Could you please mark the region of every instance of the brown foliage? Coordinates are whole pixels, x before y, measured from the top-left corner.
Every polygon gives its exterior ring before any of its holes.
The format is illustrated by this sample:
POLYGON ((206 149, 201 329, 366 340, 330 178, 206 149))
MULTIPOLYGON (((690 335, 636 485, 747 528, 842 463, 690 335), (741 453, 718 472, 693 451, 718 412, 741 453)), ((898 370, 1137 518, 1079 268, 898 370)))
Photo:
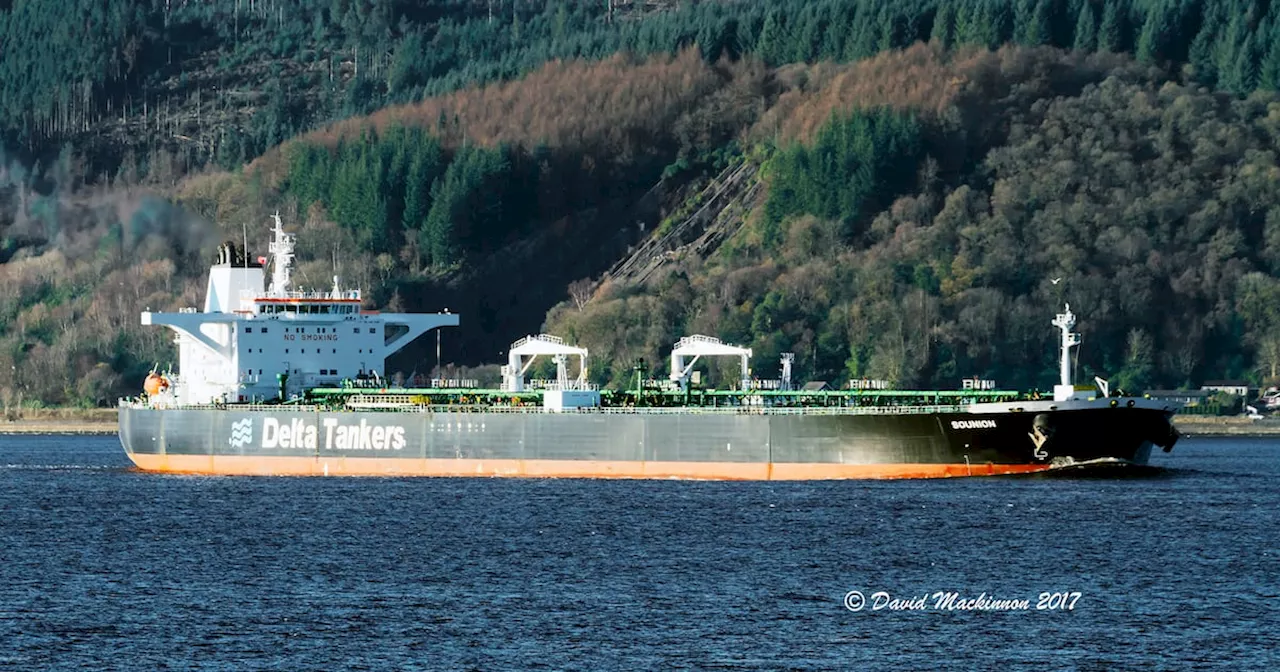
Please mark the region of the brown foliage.
POLYGON ((504 143, 532 147, 541 144, 562 150, 619 156, 643 151, 650 138, 670 135, 673 129, 696 136, 707 120, 681 118, 734 81, 740 86, 716 99, 737 113, 764 79, 764 69, 754 62, 708 66, 695 49, 688 49, 675 56, 655 56, 642 61, 621 53, 601 62, 554 60, 519 80, 469 88, 416 103, 386 108, 366 117, 351 118, 295 138, 270 151, 251 165, 273 183, 286 171, 287 146, 296 141, 334 146, 343 138, 355 136, 371 128, 380 132, 395 126, 428 128, 450 147, 469 142, 492 147, 504 143))
POLYGON ((1083 54, 1047 48, 1008 46, 994 52, 971 47, 949 52, 933 44, 918 43, 906 49, 881 53, 874 57, 849 64, 818 63, 812 66, 792 66, 778 71, 778 83, 787 89, 750 132, 752 138, 776 137, 779 143, 810 140, 835 112, 882 107, 917 113, 952 129, 961 125, 962 120, 1007 101, 1012 94, 1028 101, 1060 88, 1077 88, 1080 84, 1135 67, 1122 57, 1111 54, 1083 54))

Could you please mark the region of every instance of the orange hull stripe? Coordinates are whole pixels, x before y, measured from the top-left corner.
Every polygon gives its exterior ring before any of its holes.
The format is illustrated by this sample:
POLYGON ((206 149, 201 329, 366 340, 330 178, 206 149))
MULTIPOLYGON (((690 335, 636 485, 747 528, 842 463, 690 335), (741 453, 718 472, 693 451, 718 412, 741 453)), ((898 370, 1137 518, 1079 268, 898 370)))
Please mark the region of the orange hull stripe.
POLYGON ((1009 465, 983 464, 869 464, 674 462, 485 459, 423 459, 348 457, 325 458, 254 456, 215 456, 131 454, 131 458, 139 468, 147 471, 195 474, 247 475, 414 476, 498 476, 523 477, 690 479, 713 480, 806 480, 931 478, 1028 473, 1046 470, 1048 465, 1023 464, 1009 465))

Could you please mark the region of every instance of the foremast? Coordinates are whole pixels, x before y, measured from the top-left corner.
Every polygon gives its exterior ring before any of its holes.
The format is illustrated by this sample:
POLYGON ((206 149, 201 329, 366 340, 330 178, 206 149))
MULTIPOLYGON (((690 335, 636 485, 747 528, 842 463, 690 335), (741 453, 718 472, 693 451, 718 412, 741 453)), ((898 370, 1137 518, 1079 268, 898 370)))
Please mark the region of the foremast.
POLYGON ((1060 346, 1060 383, 1055 386, 1054 397, 1055 401, 1064 401, 1076 398, 1072 370, 1071 348, 1080 344, 1080 334, 1071 331, 1076 323, 1076 317, 1072 312, 1068 302, 1065 306, 1065 312, 1056 315, 1052 324, 1060 330, 1061 337, 1060 346))

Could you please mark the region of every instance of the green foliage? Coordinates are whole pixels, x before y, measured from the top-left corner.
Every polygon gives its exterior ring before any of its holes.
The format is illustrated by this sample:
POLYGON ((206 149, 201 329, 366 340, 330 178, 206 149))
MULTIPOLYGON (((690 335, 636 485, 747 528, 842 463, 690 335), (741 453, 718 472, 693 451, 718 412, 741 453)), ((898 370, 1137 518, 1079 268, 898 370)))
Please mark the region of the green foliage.
POLYGON ((1031 4, 1030 9, 1020 22, 1020 29, 1018 34, 1020 43, 1029 46, 1038 46, 1050 44, 1052 40, 1052 30, 1051 19, 1052 5, 1050 0, 1037 0, 1031 4))
POLYGON ((1139 61, 1147 63, 1154 63, 1164 59, 1164 46, 1171 28, 1168 23, 1166 13, 1157 9, 1149 12, 1136 45, 1136 55, 1139 61))
POLYGON ((1132 329, 1127 337, 1124 365, 1110 382, 1114 387, 1129 394, 1134 394, 1151 387, 1154 381, 1153 377, 1156 371, 1155 348, 1152 338, 1142 329, 1132 329))
POLYGON ((1008 101, 983 109, 995 125, 1022 118, 1024 124, 1011 136, 992 136, 995 145, 964 147, 921 140, 919 150, 893 152, 894 177, 879 172, 882 141, 938 137, 931 123, 874 109, 835 117, 808 142, 778 150, 763 170, 769 191, 762 212, 747 218, 748 224, 708 260, 682 265, 691 298, 638 292, 610 294, 579 309, 551 312, 548 329, 574 337, 607 361, 618 346, 631 356, 660 357, 670 343, 656 336, 620 343, 616 333, 661 321, 663 334, 707 333, 757 349, 754 365, 761 378, 776 374, 775 354, 795 351, 797 379, 841 382, 847 377, 885 378, 903 386, 954 388, 962 376, 990 376, 1006 387, 1047 389, 1056 379, 1056 334, 1049 322, 1065 300, 1081 317, 1080 377, 1100 375, 1130 393, 1227 377, 1277 378, 1280 369, 1280 281, 1266 272, 1280 267, 1280 181, 1273 157, 1280 154, 1280 128, 1274 123, 1275 96, 1263 94, 1239 102, 1178 84, 1133 82, 1133 70, 1115 73, 1076 92, 1008 101), (951 178, 915 185, 912 178, 926 152, 941 165, 959 164, 948 152, 985 158, 951 178))
POLYGON ((485 241, 502 238, 507 231, 511 213, 504 201, 505 183, 512 179, 509 164, 501 151, 467 148, 456 155, 440 180, 436 181, 431 190, 432 204, 420 234, 432 264, 439 266, 448 266, 459 261, 463 251, 481 249, 485 241))
POLYGON ((797 143, 778 154, 768 165, 772 182, 765 213, 772 230, 779 231, 782 221, 790 216, 805 213, 842 222, 847 236, 857 234, 854 225, 869 212, 874 212, 911 184, 922 149, 920 124, 913 118, 882 109, 871 112, 856 112, 846 118, 833 118, 818 134, 812 146, 797 143))
POLYGON ((1246 337, 1257 353, 1257 360, 1260 371, 1268 382, 1274 384, 1280 375, 1280 280, 1261 273, 1253 273, 1243 277, 1237 289, 1236 309, 1247 330, 1246 337))
POLYGON ((291 147, 286 188, 304 207, 319 201, 336 221, 351 231, 361 248, 376 253, 397 252, 408 242, 422 264, 446 267, 458 263, 465 255, 490 250, 524 223, 517 205, 530 208, 531 189, 523 185, 529 176, 520 169, 521 158, 513 165, 514 150, 467 147, 447 156, 439 142, 424 130, 394 127, 382 136, 369 131, 353 140, 339 142, 333 150, 303 142, 291 147))
POLYGON ((954 44, 955 26, 955 7, 950 3, 944 3, 939 6, 934 18, 933 27, 930 36, 930 41, 940 45, 945 48, 949 48, 954 44))
POLYGON ((1268 39, 1264 42, 1267 46, 1259 74, 1259 87, 1268 90, 1280 90, 1280 17, 1274 17, 1272 21, 1268 39))
POLYGON ((609 4, 540 0, 506 3, 382 0, 347 3, 324 0, 279 0, 264 7, 231 2, 161 3, 131 0, 112 2, 29 0, 0 7, 0 144, 54 154, 63 141, 88 135, 89 175, 116 174, 123 156, 102 137, 117 119, 153 130, 167 124, 166 133, 144 132, 128 140, 144 157, 161 148, 179 153, 185 170, 213 161, 230 168, 296 133, 336 119, 471 86, 520 76, 554 59, 600 59, 621 51, 639 54, 669 53, 696 44, 708 61, 752 55, 772 65, 828 59, 859 59, 931 38, 943 45, 1051 44, 1118 52, 1132 49, 1140 61, 1191 65, 1199 81, 1242 94, 1280 81, 1280 4, 1243 0, 1017 0, 754 0, 688 3, 654 12, 650 3, 629 3, 609 16, 609 4), (175 134, 200 140, 175 145, 175 134))
POLYGON ((1201 83, 1211 85, 1216 82, 1219 75, 1216 55, 1217 45, 1225 19, 1223 11, 1210 8, 1204 15, 1202 28, 1192 42, 1189 51, 1188 62, 1192 69, 1194 78, 1201 83))
POLYGON ((1101 24, 1098 30, 1097 45, 1098 51, 1115 52, 1120 52, 1124 50, 1126 42, 1125 38, 1128 28, 1123 13, 1125 9, 1121 2, 1113 1, 1104 2, 1101 24))
POLYGON ((1078 51, 1091 52, 1097 48, 1097 26, 1092 4, 1088 2, 1082 2, 1075 29, 1073 48, 1078 51))

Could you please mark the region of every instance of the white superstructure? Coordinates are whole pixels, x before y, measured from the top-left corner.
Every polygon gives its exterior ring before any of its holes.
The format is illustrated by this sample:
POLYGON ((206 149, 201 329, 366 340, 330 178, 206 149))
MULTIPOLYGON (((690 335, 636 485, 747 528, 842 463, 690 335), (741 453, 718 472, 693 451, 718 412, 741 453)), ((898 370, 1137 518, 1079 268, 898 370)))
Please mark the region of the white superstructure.
POLYGON ((263 263, 249 261, 247 253, 229 242, 220 247, 217 262, 211 267, 203 313, 191 308, 175 313, 142 312, 142 325, 166 325, 178 333, 179 373, 167 398, 177 404, 200 404, 289 398, 306 388, 338 384, 342 379, 383 378, 386 358, 432 328, 459 325, 457 314, 400 314, 361 310, 360 290, 342 290, 335 276, 333 289, 327 292, 290 291, 290 271, 294 255, 294 235, 284 232, 279 214, 275 215, 271 246, 272 284, 266 291, 263 263))

